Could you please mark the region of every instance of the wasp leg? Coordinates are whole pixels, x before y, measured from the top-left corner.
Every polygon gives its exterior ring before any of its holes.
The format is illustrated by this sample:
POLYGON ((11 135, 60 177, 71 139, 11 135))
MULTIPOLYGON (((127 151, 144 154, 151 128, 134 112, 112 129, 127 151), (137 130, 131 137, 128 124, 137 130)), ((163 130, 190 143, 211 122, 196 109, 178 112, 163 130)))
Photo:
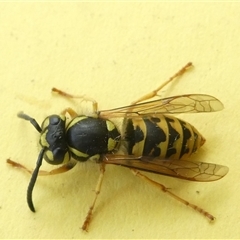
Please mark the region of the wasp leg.
POLYGON ((61 90, 56 88, 52 88, 52 92, 54 92, 64 97, 69 98, 74 98, 81 99, 81 101, 87 101, 92 102, 93 112, 97 114, 98 112, 98 104, 95 99, 88 97, 87 97, 83 95, 73 95, 65 92, 61 90))
POLYGON ((189 68, 193 66, 191 62, 188 63, 181 69, 171 77, 165 82, 157 88, 151 92, 141 97, 135 101, 134 100, 131 104, 133 105, 140 102, 150 99, 156 96, 159 91, 163 88, 169 83, 175 79, 179 77, 185 73, 189 68))
POLYGON ((134 169, 131 169, 131 170, 133 173, 135 175, 146 181, 155 186, 165 193, 169 194, 170 196, 179 201, 187 206, 191 207, 192 208, 196 211, 203 215, 204 216, 209 220, 211 221, 215 220, 215 217, 203 209, 183 199, 169 191, 165 186, 159 183, 152 180, 143 174, 138 171, 134 169))
MULTIPOLYGON (((41 176, 53 175, 62 173, 66 172, 70 170, 75 166, 77 162, 75 161, 69 161, 69 162, 63 165, 58 168, 54 169, 50 171, 46 171, 42 170, 39 171, 38 175, 41 176)), ((16 167, 24 170, 31 174, 33 173, 33 170, 31 170, 26 167, 25 166, 10 159, 7 159, 7 163, 11 165, 12 167, 16 167)))
POLYGON ((71 108, 68 108, 64 109, 61 113, 62 115, 66 115, 67 112, 71 117, 72 118, 74 118, 78 116, 80 114, 78 114, 71 108))
POLYGON ((97 184, 95 190, 95 197, 90 207, 84 222, 81 228, 83 229, 81 230, 87 231, 88 228, 92 217, 92 213, 97 199, 101 189, 101 187, 103 180, 105 169, 105 165, 106 164, 102 163, 100 165, 100 173, 97 184))

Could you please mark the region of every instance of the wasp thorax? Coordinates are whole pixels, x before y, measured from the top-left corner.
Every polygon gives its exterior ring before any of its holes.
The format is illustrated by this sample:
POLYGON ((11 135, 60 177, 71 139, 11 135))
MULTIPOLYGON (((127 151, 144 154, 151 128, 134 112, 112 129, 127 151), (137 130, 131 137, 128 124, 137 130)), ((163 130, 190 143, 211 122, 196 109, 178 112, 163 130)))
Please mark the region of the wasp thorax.
POLYGON ((85 116, 77 116, 69 123, 66 129, 66 136, 67 142, 73 158, 79 161, 86 161, 91 157, 112 152, 117 151, 121 135, 116 127, 112 121, 103 119, 85 116))
POLYGON ((48 163, 56 165, 57 164, 61 164, 69 161, 71 156, 65 138, 65 123, 66 119, 65 116, 61 115, 51 115, 44 120, 42 124, 42 130, 40 138, 40 145, 44 148, 46 149, 44 156, 44 158, 48 163))

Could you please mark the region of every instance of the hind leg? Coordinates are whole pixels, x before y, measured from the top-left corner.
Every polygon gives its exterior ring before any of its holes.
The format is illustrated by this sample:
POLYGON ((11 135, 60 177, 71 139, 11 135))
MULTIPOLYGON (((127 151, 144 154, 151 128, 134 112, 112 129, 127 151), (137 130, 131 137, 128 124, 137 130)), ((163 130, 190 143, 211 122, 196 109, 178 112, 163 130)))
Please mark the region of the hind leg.
POLYGON ((158 92, 162 89, 168 84, 179 77, 183 75, 189 68, 193 66, 191 62, 188 63, 176 73, 166 81, 157 88, 149 93, 141 97, 135 101, 134 100, 131 104, 133 105, 140 102, 148 100, 156 96, 158 92))
POLYGON ((133 169, 131 169, 132 173, 140 178, 145 181, 153 185, 162 191, 162 192, 167 193, 167 194, 185 205, 190 207, 201 214, 209 220, 211 221, 215 220, 215 217, 203 209, 197 206, 176 195, 170 191, 169 192, 168 188, 163 185, 159 183, 154 181, 143 174, 137 170, 133 169))

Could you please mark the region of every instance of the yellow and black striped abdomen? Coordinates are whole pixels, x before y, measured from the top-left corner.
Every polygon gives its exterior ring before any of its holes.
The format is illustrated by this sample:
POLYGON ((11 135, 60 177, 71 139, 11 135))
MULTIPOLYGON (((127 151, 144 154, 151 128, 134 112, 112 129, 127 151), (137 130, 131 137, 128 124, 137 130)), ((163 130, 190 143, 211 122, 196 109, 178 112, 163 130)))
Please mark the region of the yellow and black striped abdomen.
POLYGON ((203 144, 205 140, 201 134, 190 124, 184 121, 174 117, 165 115, 161 115, 160 117, 152 117, 144 118, 128 119, 126 120, 125 133, 125 138, 128 143, 128 154, 132 154, 138 156, 146 156, 159 157, 165 159, 175 159, 175 160, 188 158, 191 154, 197 151, 203 144))

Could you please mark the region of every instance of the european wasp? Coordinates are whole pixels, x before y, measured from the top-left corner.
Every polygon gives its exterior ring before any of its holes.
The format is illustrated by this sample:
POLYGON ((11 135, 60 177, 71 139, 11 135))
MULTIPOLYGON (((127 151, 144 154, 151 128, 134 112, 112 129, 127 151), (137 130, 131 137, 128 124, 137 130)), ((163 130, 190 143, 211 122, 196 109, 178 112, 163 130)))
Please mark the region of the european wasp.
MULTIPOLYGON (((26 170, 32 174, 27 193, 27 202, 30 209, 35 213, 35 210, 32 199, 32 193, 38 175, 48 175, 56 174, 68 171, 76 165, 76 161, 86 161, 91 158, 98 159, 97 162, 100 166, 100 174, 97 185, 95 190, 96 194, 88 212, 87 216, 82 226, 82 230, 87 230, 98 195, 100 191, 105 169, 105 165, 112 164, 128 167, 137 176, 154 185, 177 200, 190 207, 202 214, 210 220, 215 220, 212 215, 198 206, 194 205, 172 193, 168 188, 142 174, 139 170, 160 174, 182 179, 194 181, 205 182, 214 181, 220 179, 226 175, 228 171, 228 167, 211 163, 201 162, 197 162, 186 160, 204 144, 205 139, 191 124, 169 115, 179 113, 189 113, 212 112, 218 111, 223 109, 223 105, 219 100, 212 96, 203 94, 188 94, 164 98, 150 101, 146 101, 156 96, 159 91, 166 85, 184 73, 193 65, 190 62, 167 81, 155 90, 139 99, 128 106, 107 110, 98 111, 97 101, 89 98, 83 98, 92 102, 94 116, 78 115, 73 109, 69 108, 65 109, 60 115, 57 114, 49 116, 45 119, 40 127, 36 120, 21 112, 17 116, 30 122, 40 134, 40 138, 39 142, 42 148, 37 159, 36 168, 32 171, 20 164, 8 159, 7 162, 12 165, 26 170), (43 171, 39 171, 43 158, 50 164, 56 165, 63 164, 62 166, 49 172, 43 171), (120 132, 112 120, 108 119, 123 118, 122 132, 120 132), (124 154, 119 154, 118 150, 122 145, 125 150, 124 154), (66 116, 67 112, 71 117, 70 123, 66 123, 66 116)), ((67 93, 53 87, 52 91, 65 97, 70 98, 82 98, 82 96, 75 96, 67 93)))

